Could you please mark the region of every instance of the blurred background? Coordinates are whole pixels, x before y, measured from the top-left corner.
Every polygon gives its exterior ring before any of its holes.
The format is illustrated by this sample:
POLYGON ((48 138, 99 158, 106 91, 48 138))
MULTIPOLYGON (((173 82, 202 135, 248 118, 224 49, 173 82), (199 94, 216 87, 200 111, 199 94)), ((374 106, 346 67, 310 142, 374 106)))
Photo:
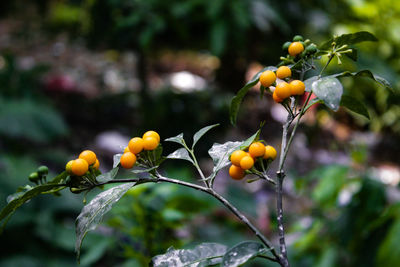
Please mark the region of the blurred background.
MULTIPOLYGON (((320 105, 310 111, 293 143, 288 160, 288 177, 285 182, 284 208, 290 259, 293 266, 400 266, 400 157, 400 108, 399 104, 400 66, 400 7, 395 0, 340 0, 336 1, 298 0, 188 0, 184 1, 172 0, 15 0, 0 3, 0 207, 6 206, 6 197, 28 181, 27 176, 40 165, 48 165, 53 175, 62 171, 67 161, 74 158, 84 149, 93 149, 100 158, 102 171, 110 170, 112 163, 112 155, 121 151, 131 137, 138 136, 151 129, 158 131, 163 139, 183 132, 188 140, 199 128, 216 123, 221 125, 209 133, 197 146, 201 165, 206 172, 213 168, 207 152, 214 142, 244 140, 257 130, 261 121, 266 121, 261 137, 279 149, 282 122, 285 118, 284 110, 269 97, 260 98, 256 88, 246 97, 239 113, 238 128, 229 124, 229 105, 232 97, 252 75, 264 66, 278 64, 283 43, 299 33, 318 44, 336 34, 367 30, 376 35, 380 42, 360 44, 359 62, 344 61, 340 68, 351 70, 367 68, 389 80, 396 89, 393 93, 365 79, 342 79, 346 93, 354 95, 367 105, 371 121, 342 109, 335 114, 320 105)), ((229 246, 255 237, 227 210, 206 195, 169 184, 140 185, 129 192, 108 215, 96 231, 89 233, 83 243, 81 266, 147 266, 152 256, 166 252, 167 247, 190 248, 202 242, 218 242, 229 246)), ((74 221, 83 206, 83 196, 64 191, 61 197, 45 196, 36 198, 15 213, 0 239, 0 266, 77 266, 74 251, 74 221)), ((251 183, 232 181, 224 169, 216 179, 216 188, 236 205, 270 238, 277 244, 274 188, 260 182, 251 183)), ((197 177, 194 169, 184 162, 165 162, 161 167, 163 173, 169 176, 194 182, 197 177)), ((164 155, 178 148, 164 142, 164 155)), ((254 260, 247 266, 266 266, 264 261, 254 260)), ((328 72, 338 72, 338 67, 331 67, 328 72)), ((127 171, 119 177, 133 177, 127 171)))

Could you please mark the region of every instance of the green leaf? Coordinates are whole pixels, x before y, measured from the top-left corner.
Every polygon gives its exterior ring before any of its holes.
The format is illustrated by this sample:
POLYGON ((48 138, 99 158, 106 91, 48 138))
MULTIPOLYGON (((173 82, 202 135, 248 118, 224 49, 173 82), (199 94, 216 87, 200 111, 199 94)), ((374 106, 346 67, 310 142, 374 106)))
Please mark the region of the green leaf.
POLYGON ((309 101, 307 106, 306 106, 305 110, 307 110, 312 106, 315 104, 322 104, 324 103, 323 100, 316 98, 313 99, 309 101))
POLYGON ((385 79, 379 76, 372 73, 371 71, 367 70, 361 70, 363 71, 355 72, 350 72, 348 71, 332 75, 330 76, 339 78, 342 77, 366 77, 371 79, 385 87, 393 92, 393 88, 389 82, 385 79))
POLYGON ((240 243, 227 251, 223 258, 221 265, 223 267, 234 267, 239 266, 247 262, 251 259, 265 253, 267 251, 266 249, 261 243, 252 241, 246 241, 241 243, 240 243))
POLYGON ((232 125, 236 125, 237 116, 239 108, 241 104, 242 100, 249 90, 258 83, 261 73, 267 70, 270 70, 275 71, 277 68, 273 66, 269 66, 264 68, 260 71, 248 82, 247 82, 245 86, 240 89, 236 96, 232 99, 230 107, 230 120, 232 124, 232 125))
POLYGON ((184 146, 185 144, 185 142, 183 138, 183 133, 180 133, 180 134, 174 137, 171 137, 164 140, 165 141, 170 142, 174 142, 180 144, 184 146))
POLYGON ((261 132, 261 127, 257 132, 247 139, 240 145, 240 149, 243 150, 249 149, 248 148, 254 141, 258 139, 261 132))
POLYGON ((355 48, 351 48, 351 52, 349 53, 345 53, 343 54, 354 61, 357 61, 358 57, 358 53, 356 49, 355 48))
POLYGON ((400 262, 400 248, 399 244, 400 240, 400 219, 397 219, 391 226, 385 238, 381 244, 378 251, 377 256, 377 266, 399 266, 400 262))
POLYGON ((319 99, 323 101, 326 106, 335 111, 337 111, 340 105, 341 97, 343 93, 343 87, 338 79, 330 76, 326 76, 319 79, 315 76, 305 81, 307 91, 313 90, 312 91, 319 99))
POLYGON ((136 169, 131 171, 132 173, 137 174, 143 173, 147 173, 158 168, 158 166, 155 166, 150 168, 144 169, 136 169))
POLYGON ((327 50, 331 48, 332 47, 332 43, 334 42, 336 43, 336 47, 339 47, 346 44, 347 45, 351 45, 366 41, 378 41, 378 39, 372 34, 368 32, 364 31, 360 31, 355 33, 345 34, 331 38, 331 39, 325 42, 321 45, 319 47, 320 50, 327 50))
POLYGON ((194 163, 192 159, 189 155, 188 151, 184 148, 180 148, 167 156, 167 159, 180 159, 190 161, 193 165, 194 163))
POLYGON ((229 160, 229 155, 233 152, 238 149, 243 142, 238 141, 234 142, 230 141, 223 144, 214 143, 214 144, 208 152, 211 157, 213 160, 214 165, 212 174, 207 178, 210 179, 214 179, 219 170, 229 165, 230 161, 229 160))
POLYGON ((123 155, 121 154, 115 154, 113 157, 113 168, 115 168, 119 165, 121 156, 123 155))
POLYGON ((367 109, 363 103, 357 99, 351 96, 347 95, 343 95, 340 104, 341 106, 345 107, 350 110, 367 118, 368 119, 370 119, 369 114, 367 109))
POLYGON ((103 217, 122 196, 131 188, 136 184, 134 183, 127 183, 120 185, 116 186, 99 194, 85 206, 83 208, 76 220, 76 238, 75 249, 77 256, 78 262, 80 255, 80 249, 84 238, 88 231, 94 230, 101 221, 103 217))
POLYGON ((159 255, 152 258, 151 266, 158 267, 173 267, 196 266, 198 267, 203 266, 207 266, 219 264, 221 260, 227 249, 225 245, 214 243, 203 243, 192 249, 175 249, 172 247, 169 248, 165 254, 159 255))
POLYGON ((117 175, 119 168, 120 167, 115 167, 108 172, 100 175, 96 177, 96 180, 101 183, 107 182, 113 179, 117 175))
POLYGON ((193 142, 192 149, 193 149, 195 145, 202 136, 210 130, 215 127, 219 126, 219 124, 215 124, 213 125, 207 126, 199 130, 199 131, 194 134, 193 138, 193 142))
POLYGON ((21 194, 13 195, 8 204, 1 210, 0 215, 0 221, 7 218, 4 222, 0 228, 0 232, 3 230, 6 224, 10 217, 16 210, 18 208, 31 199, 41 194, 45 194, 52 193, 51 190, 57 187, 60 187, 59 183, 69 175, 65 171, 59 175, 55 177, 52 181, 46 184, 36 186, 26 191, 21 194))

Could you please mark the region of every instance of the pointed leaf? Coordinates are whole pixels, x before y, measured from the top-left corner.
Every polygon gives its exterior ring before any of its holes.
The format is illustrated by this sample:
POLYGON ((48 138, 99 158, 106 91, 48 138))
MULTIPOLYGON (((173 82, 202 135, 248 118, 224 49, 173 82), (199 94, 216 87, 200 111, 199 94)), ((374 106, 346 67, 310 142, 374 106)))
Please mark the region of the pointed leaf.
POLYGON ((343 95, 340 104, 341 106, 345 107, 350 110, 367 118, 368 119, 370 119, 369 114, 367 109, 363 103, 357 99, 351 96, 347 95, 343 95))
POLYGON ((230 141, 223 144, 221 144, 215 143, 208 152, 209 154, 213 160, 214 165, 212 174, 207 178, 210 179, 214 179, 219 170, 229 165, 229 155, 234 151, 240 147, 240 146, 243 142, 238 141, 236 142, 232 142, 230 141))
POLYGON ((215 127, 219 126, 219 124, 215 124, 213 125, 207 126, 199 130, 199 131, 194 134, 193 138, 193 142, 192 149, 193 149, 195 145, 202 136, 210 130, 215 127))
POLYGON ((113 179, 117 175, 119 168, 120 167, 114 167, 114 168, 109 171, 110 172, 104 173, 96 177, 96 180, 101 183, 107 182, 113 179))
POLYGON ((330 76, 339 78, 342 77, 366 77, 370 78, 376 82, 380 84, 386 88, 392 91, 393 91, 393 88, 389 82, 385 79, 379 76, 372 73, 371 71, 367 70, 361 70, 363 71, 355 72, 348 72, 348 71, 332 75, 330 76))
POLYGON ((242 143, 240 146, 241 151, 242 150, 244 150, 248 149, 248 148, 254 141, 258 139, 261 132, 261 127, 257 132, 243 142, 242 143))
POLYGON ((343 87, 339 80, 336 78, 330 77, 323 77, 319 79, 313 81, 311 85, 311 89, 316 96, 323 101, 326 106, 335 111, 337 111, 340 105, 341 97, 343 93, 343 87))
POLYGON ((119 165, 121 156, 123 155, 121 154, 115 154, 113 157, 113 168, 115 168, 119 165))
POLYGON ((233 99, 232 99, 230 107, 230 120, 233 125, 235 125, 239 108, 241 104, 242 100, 249 90, 258 83, 261 73, 267 70, 270 70, 275 71, 277 68, 273 66, 269 66, 264 68, 260 71, 248 82, 247 82, 245 86, 241 88, 233 99))
POLYGON ((180 148, 167 156, 168 159, 180 159, 189 161, 194 164, 193 160, 192 159, 189 155, 187 150, 184 148, 180 148))
POLYGON ((227 251, 223 258, 221 265, 223 267, 234 267, 239 266, 245 263, 251 259, 265 253, 267 251, 266 249, 261 243, 252 241, 246 241, 241 243, 240 243, 227 251))
POLYGON ((223 245, 215 243, 203 243, 199 245, 192 249, 174 249, 173 247, 169 248, 165 254, 159 255, 152 258, 151 266, 158 267, 181 267, 186 266, 195 267, 215 265, 220 263, 223 255, 226 253, 227 247, 223 245))
POLYGON ((339 47, 346 44, 349 45, 355 44, 366 41, 378 41, 378 39, 372 34, 368 32, 364 31, 360 31, 360 32, 353 33, 340 35, 341 36, 334 37, 324 43, 320 46, 319 47, 320 50, 327 50, 331 48, 332 47, 332 43, 335 42, 336 43, 336 47, 339 47))
POLYGON ((183 133, 180 133, 180 134, 174 137, 171 137, 164 140, 165 141, 169 142, 173 142, 183 145, 185 144, 185 142, 183 138, 183 133))
POLYGON ((83 208, 80 214, 76 220, 76 237, 75 250, 77 253, 78 261, 80 256, 80 249, 84 238, 88 231, 94 230, 101 221, 103 217, 112 207, 129 189, 135 185, 135 183, 128 183, 116 186, 99 194, 93 199, 85 206, 83 208))

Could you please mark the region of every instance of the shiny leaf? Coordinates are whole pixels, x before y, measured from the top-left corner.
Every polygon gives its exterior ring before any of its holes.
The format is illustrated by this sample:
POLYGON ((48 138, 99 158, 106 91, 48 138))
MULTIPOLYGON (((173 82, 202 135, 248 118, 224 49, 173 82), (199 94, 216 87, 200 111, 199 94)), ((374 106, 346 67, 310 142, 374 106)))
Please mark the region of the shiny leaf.
POLYGON ((217 127, 218 125, 219 127, 219 124, 215 124, 213 125, 207 126, 201 129, 197 132, 195 134, 193 137, 193 141, 192 150, 196 144, 201 137, 206 133, 213 128, 217 127))
POLYGON ((126 183, 114 187, 99 194, 93 199, 85 206, 83 208, 76 220, 76 237, 75 250, 77 253, 78 262, 80 255, 80 249, 84 238, 88 231, 94 230, 101 221, 103 217, 112 207, 129 189, 135 185, 135 183, 126 183))
POLYGON ((194 164, 193 160, 192 159, 189 155, 188 151, 184 148, 180 148, 167 156, 168 159, 180 159, 189 161, 194 164))
POLYGON ((227 251, 223 258, 221 265, 223 267, 234 267, 239 266, 247 262, 251 259, 265 253, 266 251, 265 247, 260 243, 258 242, 250 241, 247 241, 240 243, 227 251))
MULTIPOLYGON (((336 78, 328 76, 329 77, 323 77, 319 79, 314 79, 312 82, 310 87, 312 91, 317 97, 323 101, 326 106, 335 111, 337 111, 340 105, 340 101, 343 93, 343 87, 339 80, 336 78)), ((309 80, 305 84, 309 87, 309 80)))
POLYGON ((165 141, 169 142, 173 142, 183 145, 185 144, 185 142, 183 138, 183 133, 180 133, 180 134, 174 137, 171 137, 164 140, 165 141))
POLYGON ((215 265, 220 263, 223 255, 224 255, 227 249, 225 245, 214 243, 203 243, 192 249, 174 249, 173 247, 169 248, 165 254, 159 255, 152 258, 151 266, 158 267, 179 267, 186 266, 195 267, 215 265))

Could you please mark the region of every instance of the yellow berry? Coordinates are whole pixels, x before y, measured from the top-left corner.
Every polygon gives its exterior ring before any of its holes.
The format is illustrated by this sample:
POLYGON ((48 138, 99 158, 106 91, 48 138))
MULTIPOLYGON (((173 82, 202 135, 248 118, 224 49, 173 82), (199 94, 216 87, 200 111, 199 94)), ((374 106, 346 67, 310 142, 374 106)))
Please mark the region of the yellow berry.
POLYGON ((305 91, 305 85, 302 81, 298 80, 294 80, 290 82, 290 87, 291 95, 303 95, 305 91))
POLYGON ((159 145, 159 141, 154 137, 150 137, 152 136, 148 137, 147 137, 143 139, 143 146, 144 150, 154 150, 159 145))
POLYGON ((254 159, 249 155, 247 155, 243 157, 240 162, 240 167, 245 170, 247 170, 253 167, 254 163, 254 159))
POLYGON ((123 168, 128 169, 132 168, 136 162, 136 155, 131 152, 127 152, 123 154, 120 159, 120 163, 123 168))
POLYGON ((276 93, 276 96, 283 100, 291 96, 291 89, 289 84, 285 82, 280 82, 276 87, 274 93, 276 93))
POLYGON ((144 142, 142 138, 138 137, 135 137, 131 139, 128 144, 129 151, 135 154, 137 154, 141 152, 143 150, 144 146, 144 142))
POLYGON ((157 141, 160 142, 160 137, 158 133, 154 131, 147 131, 143 136, 142 138, 145 139, 147 137, 152 137, 156 138, 157 141))
POLYGON ((284 100, 282 99, 277 96, 275 91, 274 90, 272 97, 273 95, 273 99, 276 103, 280 103, 284 100))
POLYGON ((291 69, 289 67, 285 66, 282 66, 277 69, 276 74, 277 78, 281 79, 285 79, 286 78, 291 77, 291 69))
POLYGON ((243 157, 247 155, 247 153, 245 151, 241 150, 237 150, 235 151, 234 151, 231 155, 230 159, 232 164, 238 167, 240 167, 240 162, 243 157))
POLYGON ((294 42, 292 43, 291 43, 288 49, 289 54, 294 57, 304 51, 304 47, 302 43, 298 42, 294 42))
POLYGON ((88 170, 89 166, 87 161, 83 159, 79 158, 75 160, 74 160, 72 164, 71 165, 71 170, 73 174, 77 176, 81 176, 85 174, 88 170))
POLYGON ((276 158, 277 154, 277 152, 274 147, 273 147, 269 145, 268 145, 266 146, 265 147, 265 153, 263 157, 265 159, 270 159, 274 160, 276 158))
POLYGON ((268 87, 272 85, 276 80, 276 76, 274 72, 269 70, 266 70, 261 74, 259 79, 261 84, 265 87, 268 87))
POLYGON ((95 163, 97 158, 95 153, 93 151, 89 150, 84 150, 86 151, 81 152, 79 156, 80 159, 82 159, 86 160, 89 165, 91 165, 95 163))
POLYGON ((229 175, 230 175, 232 179, 237 180, 241 180, 245 175, 245 171, 241 168, 237 166, 233 165, 231 165, 231 167, 229 169, 229 175))
POLYGON ((75 160, 71 160, 66 164, 66 168, 65 168, 68 173, 71 174, 72 174, 72 164, 74 161, 75 160))
POLYGON ((94 169, 97 170, 99 169, 100 163, 98 159, 96 159, 96 161, 94 165, 93 166, 94 169))
POLYGON ((263 143, 259 142, 255 142, 251 144, 249 148, 249 154, 254 158, 258 157, 262 157, 264 155, 265 151, 265 145, 263 143))

